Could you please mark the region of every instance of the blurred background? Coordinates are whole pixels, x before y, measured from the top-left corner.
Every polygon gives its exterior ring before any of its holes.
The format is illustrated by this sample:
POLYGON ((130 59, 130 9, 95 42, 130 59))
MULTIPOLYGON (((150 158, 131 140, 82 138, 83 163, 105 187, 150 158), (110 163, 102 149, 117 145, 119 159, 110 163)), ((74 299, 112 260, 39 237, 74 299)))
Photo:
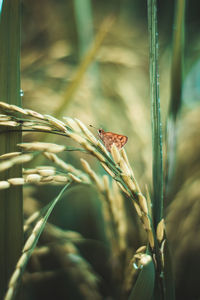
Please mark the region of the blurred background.
MULTIPOLYGON (((147 16, 147 2, 136 0, 100 0, 53 0, 33 1, 22 1, 22 51, 21 58, 23 106, 46 114, 50 114, 60 119, 65 116, 78 118, 86 124, 128 136, 129 140, 125 148, 139 184, 145 193, 145 184, 151 189, 151 148, 151 115, 149 89, 149 72, 147 16)), ((175 279, 177 299, 200 299, 199 287, 200 265, 200 228, 199 224, 200 210, 199 194, 200 188, 199 170, 200 146, 199 132, 200 68, 200 41, 199 34, 200 24, 199 13, 200 5, 198 0, 186 2, 184 78, 183 83, 183 103, 178 122, 178 140, 175 173, 165 205, 165 213, 175 279)), ((39 248, 50 247, 51 251, 46 254, 41 251, 34 255, 24 277, 25 292, 23 299, 120 299, 117 294, 116 279, 112 277, 109 248, 106 239, 101 207, 101 201, 95 188, 82 186, 68 193, 55 209, 49 221, 65 231, 72 231, 72 237, 77 240, 76 246, 81 255, 71 256, 71 264, 67 269, 63 266, 60 257, 66 253, 74 253, 68 244, 66 251, 59 249, 56 239, 48 235, 48 227, 41 238, 39 248), (100 290, 99 294, 89 294, 89 288, 83 279, 92 267, 100 290), (83 263, 84 274, 76 274, 76 265, 83 263)), ((164 139, 170 92, 170 77, 174 11, 175 1, 158 1, 158 12, 160 79, 160 92, 164 139)), ((25 216, 29 215, 43 206, 58 194, 59 187, 43 186, 38 188, 25 188, 25 216)), ((138 220, 132 207, 127 203, 126 215, 129 225, 127 233, 127 249, 132 257, 137 248, 145 244, 145 234, 138 229, 138 220)), ((98 174, 103 175, 104 171, 93 158, 81 152, 67 152, 63 159, 77 168, 81 168, 80 157, 87 159, 98 174)), ((25 133, 24 141, 46 140, 68 145, 76 145, 67 139, 35 133, 25 133)), ((44 165, 49 164, 41 157, 35 164, 44 165)), ((92 129, 95 135, 97 130, 92 129)))

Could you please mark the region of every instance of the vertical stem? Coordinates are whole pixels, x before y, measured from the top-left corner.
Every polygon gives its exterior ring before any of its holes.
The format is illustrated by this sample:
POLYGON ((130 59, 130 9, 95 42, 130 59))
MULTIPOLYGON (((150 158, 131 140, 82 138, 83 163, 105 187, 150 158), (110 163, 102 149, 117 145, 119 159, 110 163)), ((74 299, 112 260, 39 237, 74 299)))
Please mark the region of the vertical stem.
MULTIPOLYGON (((157 4, 156 0, 147 0, 148 4, 148 19, 149 41, 149 54, 150 76, 150 86, 151 108, 152 137, 152 148, 153 162, 152 166, 153 176, 153 197, 152 201, 153 205, 152 210, 154 230, 156 231, 158 224, 163 217, 163 165, 162 142, 162 132, 161 117, 160 108, 159 85, 158 58, 158 42, 157 19, 157 4)), ((158 243, 156 243, 154 251, 156 264, 156 277, 154 293, 154 299, 165 300, 166 290, 165 285, 165 281, 162 264, 161 255, 158 243)))
MULTIPOLYGON (((10 104, 20 105, 21 100, 20 99, 20 0, 4 0, 0 18, 0 99, 10 104)), ((23 221, 22 192, 22 187, 10 187, 12 188, 0 192, 0 299, 2 299, 6 291, 9 278, 11 275, 21 252, 23 233, 22 229, 23 221)), ((16 144, 21 141, 21 133, 17 132, 10 132, 4 133, 0 131, 0 154, 16 151, 16 144)), ((21 166, 15 167, 15 168, 0 174, 0 180, 15 177, 22 177, 21 166)))
POLYGON ((148 0, 148 19, 149 39, 150 47, 149 51, 150 55, 150 92, 152 112, 152 134, 153 168, 153 214, 155 230, 157 227, 157 225, 163 217, 163 168, 162 145, 162 132, 161 121, 160 108, 159 85, 158 60, 158 42, 157 19, 157 7, 156 0, 148 0))

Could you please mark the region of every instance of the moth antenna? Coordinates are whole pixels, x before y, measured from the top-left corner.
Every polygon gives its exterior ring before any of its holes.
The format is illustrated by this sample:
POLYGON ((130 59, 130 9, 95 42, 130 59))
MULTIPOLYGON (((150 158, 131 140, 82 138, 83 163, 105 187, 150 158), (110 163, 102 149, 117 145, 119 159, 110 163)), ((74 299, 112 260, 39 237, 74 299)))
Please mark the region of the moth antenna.
POLYGON ((89 126, 98 130, 99 129, 94 126, 90 124, 89 126))

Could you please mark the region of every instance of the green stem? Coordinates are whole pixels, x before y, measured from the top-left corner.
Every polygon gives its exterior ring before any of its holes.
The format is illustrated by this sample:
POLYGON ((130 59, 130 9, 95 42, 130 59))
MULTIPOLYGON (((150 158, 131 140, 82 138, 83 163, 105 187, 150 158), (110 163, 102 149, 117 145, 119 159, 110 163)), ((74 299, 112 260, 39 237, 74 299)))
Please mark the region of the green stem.
POLYGON ((153 168, 153 213, 154 223, 155 229, 163 216, 163 168, 162 145, 162 134, 161 119, 160 108, 159 85, 158 60, 158 42, 157 19, 157 9, 156 0, 148 0, 148 19, 149 39, 150 47, 149 51, 150 55, 150 92, 152 112, 152 134, 153 168))
MULTIPOLYGON (((153 192, 152 205, 153 203, 152 211, 154 231, 156 233, 157 226, 163 217, 163 165, 162 142, 162 134, 161 117, 160 108, 159 85, 158 58, 158 41, 157 18, 157 4, 156 0, 148 0, 148 20, 149 42, 149 48, 150 82, 151 112, 152 132, 152 141, 153 163, 152 169, 153 173, 153 192)), ((162 266, 161 255, 158 243, 156 241, 154 252, 156 264, 156 279, 155 284, 154 295, 155 299, 164 300, 166 294, 164 272, 162 272, 162 266)))
MULTIPOLYGON (((8 0, 3 2, 0 19, 0 99, 9 103, 10 104, 21 105, 20 92, 20 0, 10 1, 12 0, 8 0)), ((13 187, 0 193, 0 298, 1 300, 6 290, 9 278, 11 275, 21 252, 23 237, 23 226, 22 187, 13 187)), ((21 132, 9 132, 9 129, 7 133, 0 132, 0 154, 16 151, 16 144, 21 143, 21 132)), ((22 173, 21 166, 18 166, 2 174, 0 180, 15 177, 21 177, 22 173)))

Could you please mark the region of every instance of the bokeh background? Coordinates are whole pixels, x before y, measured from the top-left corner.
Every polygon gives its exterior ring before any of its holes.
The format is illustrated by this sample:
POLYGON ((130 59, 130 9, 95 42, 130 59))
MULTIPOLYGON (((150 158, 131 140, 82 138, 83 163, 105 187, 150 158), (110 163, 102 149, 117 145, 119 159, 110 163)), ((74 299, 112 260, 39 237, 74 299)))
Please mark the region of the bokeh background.
MULTIPOLYGON (((65 116, 78 118, 86 124, 128 136, 129 140, 125 148, 139 184, 144 191, 146 185, 151 189, 151 150, 151 119, 149 88, 149 72, 147 16, 147 1, 131 0, 104 1, 92 0, 53 0, 33 1, 27 0, 22 2, 22 53, 21 58, 23 106, 59 118, 65 116), (80 79, 77 75, 86 56, 89 52, 99 31, 102 31, 107 18, 113 23, 106 27, 107 33, 96 51, 96 55, 80 79), (72 94, 68 93, 75 81, 76 85, 72 94)), ((175 279, 177 299, 200 299, 199 285, 200 267, 200 198, 199 160, 200 156, 199 122, 200 78, 200 40, 199 36, 200 22, 199 15, 200 3, 194 0, 186 2, 183 96, 183 103, 178 122, 178 132, 177 157, 174 176, 167 199, 165 199, 165 213, 175 279)), ((95 188, 81 186, 66 195, 66 199, 60 202, 52 214, 50 221, 64 230, 75 231, 79 238, 77 245, 82 256, 91 264, 99 279, 102 299, 117 299, 115 283, 109 274, 109 252, 106 245, 104 228, 101 209, 101 201, 95 188), (81 242, 81 235, 85 242, 81 242)), ((94 295, 82 296, 70 272, 63 271, 59 257, 63 255, 56 246, 57 241, 48 236, 48 228, 40 240, 40 246, 52 245, 50 254, 45 256, 33 256, 24 278, 25 291, 23 299, 94 299, 94 295), (48 277, 47 272, 54 270, 55 274, 48 277)), ((174 9, 175 1, 158 1, 159 56, 160 70, 160 93, 164 141, 170 91, 170 80, 174 9)), ((47 203, 58 193, 59 187, 44 186, 37 188, 25 188, 25 197, 24 204, 26 217, 47 203)), ((138 228, 138 220, 132 208, 127 203, 127 217, 130 221, 127 248, 132 253, 145 242, 145 236, 138 228)), ((67 152, 63 157, 65 161, 81 169, 80 158, 88 159, 96 173, 104 174, 103 170, 95 160, 81 152, 67 152)), ((67 139, 35 133, 25 133, 24 141, 46 140, 68 145, 76 145, 67 139)), ((41 156, 33 164, 46 165, 46 161, 41 156)), ((96 129, 91 129, 96 134, 96 129)))

